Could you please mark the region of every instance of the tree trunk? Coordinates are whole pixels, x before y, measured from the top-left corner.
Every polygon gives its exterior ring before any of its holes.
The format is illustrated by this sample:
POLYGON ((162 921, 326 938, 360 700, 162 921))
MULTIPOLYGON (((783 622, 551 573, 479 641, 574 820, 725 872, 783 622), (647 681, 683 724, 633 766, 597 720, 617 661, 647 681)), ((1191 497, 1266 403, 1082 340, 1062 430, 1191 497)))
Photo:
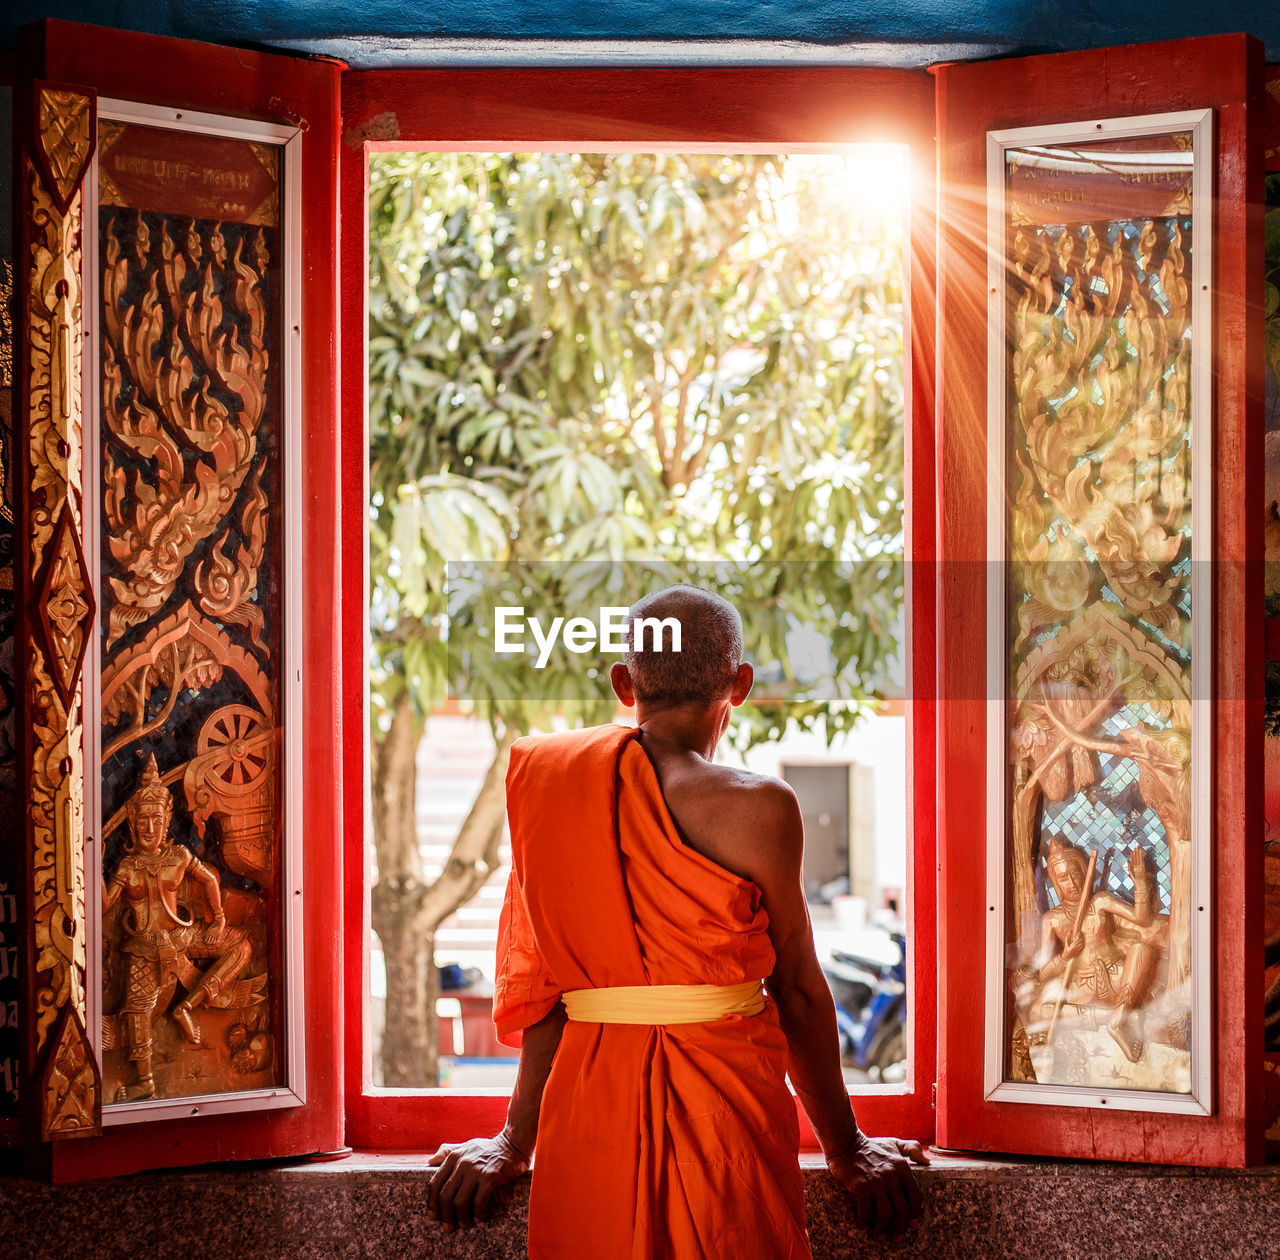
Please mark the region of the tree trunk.
POLYGON ((513 733, 502 737, 478 795, 460 829, 444 869, 429 886, 425 881, 416 828, 416 755, 423 729, 406 697, 396 705, 388 731, 375 747, 373 771, 373 829, 378 878, 371 895, 371 922, 382 944, 387 976, 386 1012, 381 1052, 384 1085, 389 1088, 434 1087, 438 1082, 438 1023, 435 1007, 439 989, 434 957, 436 932, 448 917, 475 895, 495 868, 505 821, 505 776, 513 733))
POLYGON ((498 851, 506 819, 505 782, 510 748, 516 734, 509 732, 500 739, 480 789, 460 829, 445 867, 429 888, 422 908, 424 929, 434 933, 452 913, 467 902, 479 891, 498 864, 498 851))
POLYGON ((433 941, 427 941, 417 927, 426 890, 416 826, 416 757, 422 729, 407 695, 396 703, 389 729, 375 746, 372 771, 372 818, 377 880, 371 895, 371 922, 383 946, 387 989, 381 1056, 384 1086, 391 1088, 412 1088, 436 1085, 433 941))

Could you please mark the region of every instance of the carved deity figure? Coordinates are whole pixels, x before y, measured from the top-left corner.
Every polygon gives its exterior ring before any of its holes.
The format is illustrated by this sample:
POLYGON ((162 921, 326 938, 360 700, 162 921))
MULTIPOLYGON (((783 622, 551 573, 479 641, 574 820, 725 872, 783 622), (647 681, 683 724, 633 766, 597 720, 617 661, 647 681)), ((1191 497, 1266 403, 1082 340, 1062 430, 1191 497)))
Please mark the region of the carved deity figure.
POLYGON ((1093 865, 1078 847, 1055 838, 1050 847, 1046 868, 1060 903, 1043 915, 1037 979, 1042 986, 1038 1017, 1049 1022, 1050 1036, 1063 1006, 1113 1009, 1107 1029, 1127 1059, 1135 1063, 1142 1056, 1144 1044, 1139 1013, 1156 980, 1159 964, 1168 947, 1168 917, 1154 912, 1151 878, 1145 854, 1135 844, 1128 865, 1135 893, 1133 906, 1105 889, 1092 889, 1093 865))
POLYGON ((1023 957, 1029 957, 1033 949, 1038 910, 1034 866, 1039 850, 1040 818, 1043 800, 1061 802, 1094 785, 1101 776, 1096 755, 1057 729, 1051 719, 1058 710, 1072 720, 1088 724, 1112 706, 1112 687, 1108 676, 1098 688, 1100 695, 1086 685, 1091 680, 1074 667, 1067 677, 1046 679, 1039 688, 1041 702, 1023 705, 1012 731, 1010 748, 1013 765, 1013 890, 1019 942, 1024 946, 1023 957))
POLYGON ((1142 724, 1120 730, 1113 739, 1093 738, 1067 722, 1047 707, 1042 711, 1064 736, 1079 748, 1131 759, 1138 766, 1138 788, 1143 801, 1159 817, 1169 843, 1171 883, 1170 985, 1182 983, 1190 974, 1190 940, 1189 907, 1191 895, 1191 801, 1190 740, 1186 731, 1178 728, 1154 730, 1142 724))
POLYGON ((126 804, 130 843, 104 887, 104 914, 124 898, 122 953, 126 964, 124 1000, 118 1012, 130 1061, 135 1065, 137 1080, 127 1097, 148 1098, 157 1092, 153 1072, 153 1023, 181 984, 186 993, 172 1010, 172 1018, 190 1045, 202 1045, 203 1036, 195 1013, 200 1006, 224 1007, 260 1003, 265 976, 236 980, 250 959, 252 947, 243 930, 227 927, 217 873, 169 836, 173 796, 162 780, 153 754, 148 761, 140 783, 126 804), (198 925, 184 901, 193 885, 200 890, 208 921, 198 925))

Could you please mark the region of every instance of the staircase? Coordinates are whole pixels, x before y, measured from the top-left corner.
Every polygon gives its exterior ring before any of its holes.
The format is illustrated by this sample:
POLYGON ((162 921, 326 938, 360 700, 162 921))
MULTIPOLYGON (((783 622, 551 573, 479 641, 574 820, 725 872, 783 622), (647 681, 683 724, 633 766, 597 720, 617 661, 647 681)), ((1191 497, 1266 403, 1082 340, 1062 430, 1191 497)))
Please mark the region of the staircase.
MULTIPOLYGON (((430 883, 443 869, 459 830, 477 794, 494 755, 495 745, 488 725, 473 718, 454 714, 435 715, 428 721, 418 758, 417 826, 426 879, 430 883)), ((476 967, 492 982, 499 915, 510 870, 510 839, 504 834, 497 867, 475 897, 446 921, 437 935, 436 960, 441 965, 456 963, 465 968, 476 967)))

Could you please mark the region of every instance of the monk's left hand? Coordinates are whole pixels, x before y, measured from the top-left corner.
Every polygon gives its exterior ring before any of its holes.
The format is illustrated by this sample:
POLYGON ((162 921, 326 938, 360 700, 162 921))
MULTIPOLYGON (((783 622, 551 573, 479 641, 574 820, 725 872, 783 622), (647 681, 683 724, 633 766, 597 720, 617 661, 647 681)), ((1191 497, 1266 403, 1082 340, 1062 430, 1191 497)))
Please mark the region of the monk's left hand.
POLYGON ((930 1163, 920 1143, 890 1137, 873 1139, 860 1134, 858 1140, 849 1148, 828 1160, 828 1167, 834 1176, 856 1199, 860 1221, 869 1234, 900 1233, 922 1213, 922 1196, 911 1167, 912 1163, 924 1165, 930 1163))
POLYGON ((514 1180, 527 1171, 530 1161, 503 1132, 492 1138, 473 1139, 462 1143, 442 1145, 428 1161, 433 1168, 427 1192, 427 1210, 430 1217, 441 1221, 448 1231, 458 1227, 469 1228, 478 1220, 486 1219, 489 1200, 496 1189, 514 1180))

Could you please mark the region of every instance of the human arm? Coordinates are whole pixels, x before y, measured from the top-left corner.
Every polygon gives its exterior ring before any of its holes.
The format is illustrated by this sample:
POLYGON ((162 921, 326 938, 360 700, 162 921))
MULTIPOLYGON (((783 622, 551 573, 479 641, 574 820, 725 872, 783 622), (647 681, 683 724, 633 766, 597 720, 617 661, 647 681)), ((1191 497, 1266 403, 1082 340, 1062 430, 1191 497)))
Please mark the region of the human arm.
POLYGON ((225 915, 222 902, 220 881, 215 871, 197 858, 191 855, 184 874, 199 884, 202 888, 210 915, 211 943, 216 943, 225 928, 225 915))
POLYGON ((104 918, 117 903, 124 890, 124 880, 119 865, 110 879, 103 880, 103 912, 104 918))
POLYGON ((1079 934, 1068 940, 1059 952, 1060 939, 1054 919, 1054 914, 1050 913, 1043 919, 1040 957, 1045 960, 1038 970, 1038 980, 1045 982, 1061 974, 1064 970, 1068 961, 1079 954, 1083 948, 1083 936, 1079 934))
POLYGON ((530 1165, 536 1141, 542 1096, 567 1019, 563 1005, 558 1003, 547 1015, 524 1031, 516 1079, 504 1128, 495 1137, 474 1139, 458 1144, 443 1144, 427 1162, 434 1167, 427 1193, 428 1214, 451 1230, 459 1225, 465 1228, 486 1217, 489 1200, 495 1190, 522 1175, 530 1165))
POLYGON ((1150 875, 1145 856, 1139 845, 1134 845, 1129 857, 1128 868, 1134 892, 1134 905, 1131 907, 1117 897, 1107 895, 1104 906, 1112 915, 1133 925, 1141 930, 1150 928, 1155 917, 1153 902, 1153 892, 1150 875))
POLYGON ((817 958, 802 883, 803 827, 798 802, 789 786, 772 780, 751 789, 750 810, 755 820, 752 834, 768 837, 768 842, 753 846, 740 871, 760 887, 776 963, 766 985, 778 1008, 779 1023, 788 1045, 790 1076, 833 1174, 857 1199, 860 1219, 869 1231, 879 1233, 903 1228, 920 1213, 921 1196, 909 1163, 928 1163, 919 1144, 893 1138, 869 1139, 858 1127, 842 1075, 834 1003, 817 958))

